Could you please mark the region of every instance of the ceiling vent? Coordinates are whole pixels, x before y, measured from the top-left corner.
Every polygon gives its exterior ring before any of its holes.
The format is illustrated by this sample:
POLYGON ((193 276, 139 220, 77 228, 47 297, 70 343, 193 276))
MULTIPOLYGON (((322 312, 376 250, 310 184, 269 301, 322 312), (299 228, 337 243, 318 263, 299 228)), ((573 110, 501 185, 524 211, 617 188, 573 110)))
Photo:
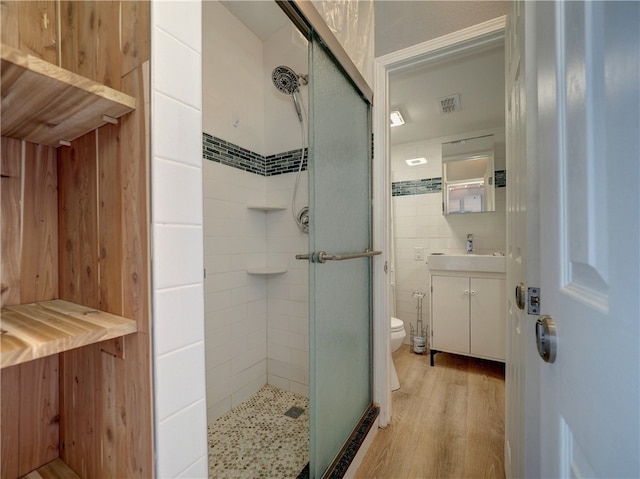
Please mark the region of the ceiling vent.
POLYGON ((450 95, 445 97, 438 98, 437 102, 438 104, 438 109, 440 114, 449 113, 461 110, 460 103, 460 98, 458 93, 454 95, 450 95))

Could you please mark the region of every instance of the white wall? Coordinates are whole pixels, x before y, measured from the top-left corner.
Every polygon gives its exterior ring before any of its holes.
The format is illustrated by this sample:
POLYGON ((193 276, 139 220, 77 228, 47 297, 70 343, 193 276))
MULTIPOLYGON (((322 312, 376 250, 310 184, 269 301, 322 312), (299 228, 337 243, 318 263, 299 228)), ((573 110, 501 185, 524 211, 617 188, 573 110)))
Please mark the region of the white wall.
POLYGON ((151 2, 151 148, 152 270, 152 294, 154 349, 153 355, 155 399, 156 476, 164 478, 181 477, 207 477, 208 468, 207 459, 203 308, 203 288, 201 118, 201 38, 200 1, 172 2, 151 2))
POLYGON ((202 39, 203 59, 202 64, 203 86, 203 131, 263 155, 265 134, 264 121, 263 63, 262 42, 219 2, 207 0, 202 3, 202 39))
MULTIPOLYGON (((428 255, 435 252, 450 253, 464 253, 466 249, 466 237, 468 233, 474 234, 474 252, 479 254, 506 253, 506 188, 495 188, 496 211, 476 214, 456 215, 442 215, 442 192, 405 196, 395 196, 392 200, 396 316, 404 321, 407 334, 405 342, 409 342, 409 323, 415 325, 417 319, 416 310, 416 299, 411 296, 412 291, 421 291, 427 293, 423 301, 423 324, 429 324, 430 312, 428 255), (424 261, 415 261, 414 248, 423 248, 424 261)), ((437 138, 409 144, 394 146, 391 150, 392 182, 425 178, 442 177, 441 143, 461 138, 493 133, 495 137, 495 170, 503 170, 505 166, 504 128, 496 128, 450 137, 437 138), (423 166, 409 167, 404 160, 415 155, 428 157, 430 162, 423 166)))
MULTIPOLYGON (((306 263, 294 259, 295 253, 307 250, 307 237, 298 232, 289 209, 295 174, 266 177, 206 160, 203 165, 204 185, 204 201, 205 302, 207 404, 207 421, 215 419, 248 398, 267 383, 303 394, 308 391, 308 320, 306 263), (280 275, 248 275, 248 267, 281 264, 290 265, 290 271, 280 275), (268 213, 247 209, 247 205, 267 203, 287 205, 287 210, 268 213)), ((204 2, 203 7, 203 80, 204 84, 203 129, 207 133, 264 156, 301 148, 302 139, 298 120, 291 97, 278 92, 271 81, 271 73, 277 65, 286 65, 301 73, 307 74, 307 42, 289 26, 284 27, 262 42, 219 2, 204 2), (235 127, 230 120, 238 111, 244 111, 235 127), (262 132, 256 131, 255 125, 261 125, 262 132)), ((299 206, 307 205, 306 172, 297 196, 299 206)), ((306 106, 306 88, 302 86, 303 100, 306 106)))
POLYGON ((209 422, 236 406, 262 387, 267 382, 266 341, 266 285, 264 277, 247 275, 247 267, 264 264, 266 259, 266 221, 263 213, 247 209, 247 204, 264 202, 264 177, 210 161, 204 161, 204 233, 205 265, 207 272, 205 287, 207 406, 209 422))
MULTIPOLYGON (((308 235, 300 232, 292 217, 291 200, 296 174, 290 173, 267 178, 267 196, 272 203, 287 205, 287 211, 268 213, 267 224, 267 242, 268 260, 270 264, 284 264, 289 268, 286 274, 269 276, 267 287, 268 293, 268 382, 273 385, 305 396, 309 395, 309 312, 308 261, 294 259, 296 254, 309 251, 308 235)), ((301 173, 296 199, 296 212, 308 204, 308 177, 306 172, 301 173)))
POLYGON ((438 1, 374 0, 376 21, 375 32, 375 56, 377 57, 451 33, 507 14, 510 2, 493 0, 487 1, 474 0, 470 1, 458 1, 444 0, 438 1))
MULTIPOLYGON (((264 155, 275 154, 300 148, 301 140, 300 125, 291 96, 279 92, 274 86, 271 79, 271 74, 274 68, 281 65, 287 66, 299 74, 308 75, 308 42, 297 30, 294 25, 290 24, 283 27, 265 40, 263 46, 263 61, 264 109, 265 119, 264 126, 265 144, 264 155)), ((307 86, 300 84, 300 97, 306 112, 308 108, 308 90, 307 86)))

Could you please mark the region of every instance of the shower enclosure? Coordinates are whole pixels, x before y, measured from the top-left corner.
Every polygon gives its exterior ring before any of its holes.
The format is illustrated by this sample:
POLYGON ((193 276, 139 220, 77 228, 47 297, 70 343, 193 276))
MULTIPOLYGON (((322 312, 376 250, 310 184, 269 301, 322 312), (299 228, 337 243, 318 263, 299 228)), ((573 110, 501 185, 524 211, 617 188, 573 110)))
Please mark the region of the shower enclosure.
POLYGON ((309 397, 310 477, 322 477, 328 469, 344 467, 334 461, 372 404, 371 351, 371 230, 371 122, 370 103, 330 52, 311 25, 298 16, 295 22, 303 35, 290 26, 258 39, 229 13, 250 4, 248 9, 262 28, 268 15, 255 14, 267 5, 278 10, 276 2, 204 2, 203 13, 203 58, 212 64, 203 66, 203 129, 205 162, 205 290, 207 370, 207 401, 209 421, 238 406, 266 384, 309 397), (303 157, 308 146, 309 167, 305 173, 303 157), (253 131, 263 131, 263 138, 252 138, 253 131), (281 162, 289 162, 284 171, 277 170, 281 162), (217 51, 210 56, 208 44, 217 51), (296 253, 307 259, 295 260, 296 253))

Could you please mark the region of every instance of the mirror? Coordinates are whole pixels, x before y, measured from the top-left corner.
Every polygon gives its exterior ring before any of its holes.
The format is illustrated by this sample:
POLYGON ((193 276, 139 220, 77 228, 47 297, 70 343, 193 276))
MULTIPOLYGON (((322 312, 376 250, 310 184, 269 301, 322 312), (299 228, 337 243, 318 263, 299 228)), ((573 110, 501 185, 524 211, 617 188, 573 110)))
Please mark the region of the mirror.
POLYGON ((442 144, 442 174, 444 214, 451 214, 474 213, 489 211, 495 211, 494 180, 494 135, 488 135, 479 137, 462 139, 442 144))

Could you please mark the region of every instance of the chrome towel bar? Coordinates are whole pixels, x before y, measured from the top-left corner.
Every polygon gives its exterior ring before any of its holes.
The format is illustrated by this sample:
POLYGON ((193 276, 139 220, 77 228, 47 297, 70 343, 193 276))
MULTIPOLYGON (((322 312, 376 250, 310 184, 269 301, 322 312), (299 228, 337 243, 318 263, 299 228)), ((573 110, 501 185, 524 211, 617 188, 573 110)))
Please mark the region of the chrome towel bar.
POLYGON ((294 258, 301 260, 311 260, 311 262, 322 263, 326 263, 326 261, 340 261, 364 257, 369 257, 382 254, 382 251, 378 251, 367 249, 365 251, 360 253, 344 254, 331 254, 321 251, 317 253, 309 254, 297 254, 294 258))

